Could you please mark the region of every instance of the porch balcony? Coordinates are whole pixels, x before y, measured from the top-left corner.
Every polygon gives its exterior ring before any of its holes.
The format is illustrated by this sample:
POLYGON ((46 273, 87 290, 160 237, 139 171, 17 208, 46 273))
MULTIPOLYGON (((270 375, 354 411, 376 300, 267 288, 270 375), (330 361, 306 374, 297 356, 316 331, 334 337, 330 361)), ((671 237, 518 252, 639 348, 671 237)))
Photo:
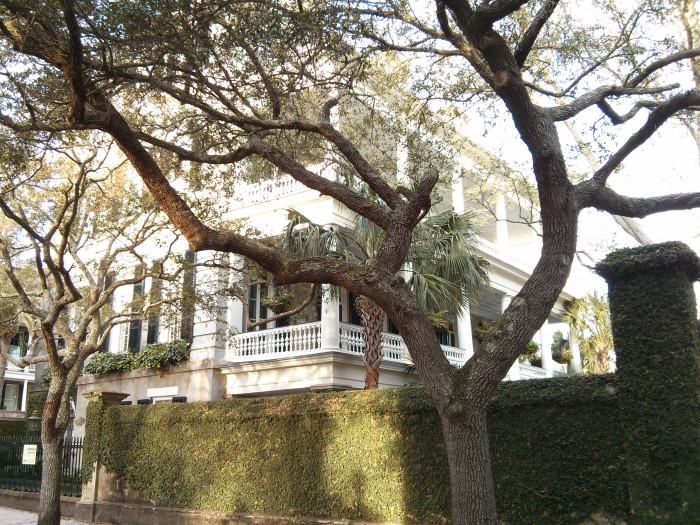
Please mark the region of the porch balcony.
MULTIPOLYGON (((253 395, 321 389, 363 388, 364 365, 361 359, 364 347, 362 327, 345 323, 338 323, 339 332, 336 346, 324 345, 322 321, 238 334, 227 347, 226 360, 229 364, 221 369, 226 378, 226 395, 253 395)), ((382 370, 380 374, 380 386, 390 387, 417 383, 418 377, 407 369, 412 362, 402 338, 394 334, 382 333, 382 370)), ((466 349, 442 345, 446 358, 455 366, 462 366, 469 356, 466 349)), ((518 362, 521 379, 547 377, 547 370, 518 362)))

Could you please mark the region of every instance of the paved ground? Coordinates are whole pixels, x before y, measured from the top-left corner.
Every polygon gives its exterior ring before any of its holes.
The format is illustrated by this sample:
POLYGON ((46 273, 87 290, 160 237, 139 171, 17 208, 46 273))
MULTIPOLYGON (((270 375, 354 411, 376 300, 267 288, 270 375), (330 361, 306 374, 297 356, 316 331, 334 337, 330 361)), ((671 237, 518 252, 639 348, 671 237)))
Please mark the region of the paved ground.
MULTIPOLYGON (((5 525, 35 525, 37 521, 37 514, 33 512, 22 511, 0 506, 0 524, 5 525)), ((63 518, 61 521, 61 525, 86 525, 85 523, 72 519, 63 518)))

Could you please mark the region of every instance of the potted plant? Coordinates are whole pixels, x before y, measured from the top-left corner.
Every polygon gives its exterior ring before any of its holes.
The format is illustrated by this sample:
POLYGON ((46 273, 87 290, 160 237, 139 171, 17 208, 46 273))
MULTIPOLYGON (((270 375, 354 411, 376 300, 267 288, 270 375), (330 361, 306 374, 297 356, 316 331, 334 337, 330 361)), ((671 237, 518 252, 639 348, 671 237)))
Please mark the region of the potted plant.
POLYGON ((261 300, 261 304, 276 314, 279 314, 287 310, 291 305, 293 297, 293 293, 287 289, 276 288, 275 291, 275 295, 263 297, 261 300))

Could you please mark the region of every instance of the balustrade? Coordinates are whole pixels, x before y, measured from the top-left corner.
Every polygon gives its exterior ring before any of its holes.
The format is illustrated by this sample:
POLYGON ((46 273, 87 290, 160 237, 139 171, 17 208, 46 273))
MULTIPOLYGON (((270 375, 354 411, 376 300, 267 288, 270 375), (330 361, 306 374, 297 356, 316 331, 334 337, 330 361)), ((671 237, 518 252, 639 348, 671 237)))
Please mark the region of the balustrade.
POLYGON ((234 338, 233 344, 229 346, 228 359, 232 361, 242 361, 275 358, 312 353, 320 347, 321 323, 316 322, 266 330, 262 330, 238 334, 234 338))
MULTIPOLYGON (((262 360, 313 354, 321 351, 321 322, 317 322, 237 334, 229 348, 227 356, 228 360, 238 362, 262 360)), ((340 352, 361 356, 364 350, 363 327, 340 322, 339 327, 340 352)), ((382 333, 382 354, 385 361, 406 362, 409 356, 405 343, 398 334, 382 333)), ((463 365, 467 357, 465 349, 443 345, 443 351, 449 362, 455 366, 463 365)), ((548 377, 544 369, 525 364, 519 364, 523 379, 548 377)))

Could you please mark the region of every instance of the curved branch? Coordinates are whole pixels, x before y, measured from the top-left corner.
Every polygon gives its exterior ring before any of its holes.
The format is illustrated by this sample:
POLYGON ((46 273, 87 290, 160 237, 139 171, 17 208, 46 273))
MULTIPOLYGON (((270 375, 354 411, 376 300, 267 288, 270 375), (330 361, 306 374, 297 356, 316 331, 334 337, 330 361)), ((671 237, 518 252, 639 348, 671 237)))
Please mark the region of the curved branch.
POLYGON ((604 186, 610 175, 626 158, 630 154, 653 135, 659 127, 675 114, 681 110, 690 108, 696 106, 700 106, 700 90, 692 90, 672 97, 649 114, 647 121, 618 151, 614 153, 606 163, 594 174, 593 179, 599 186, 604 186))
POLYGON ((700 207, 700 193, 685 193, 643 198, 639 197, 630 197, 619 194, 610 188, 598 185, 593 181, 589 180, 578 185, 575 189, 576 193, 582 198, 581 202, 585 206, 594 208, 624 217, 642 218, 652 214, 668 211, 683 210, 700 207))
POLYGON ((573 117, 592 106, 599 105, 600 109, 615 123, 620 123, 626 121, 614 112, 605 99, 610 96, 615 97, 622 96, 660 94, 678 88, 680 84, 672 84, 668 85, 651 88, 642 88, 607 85, 601 86, 590 91, 579 97, 569 104, 544 109, 547 115, 554 121, 561 121, 569 119, 573 117), (608 107, 611 113, 608 115, 608 107))
POLYGON ((652 74, 665 66, 673 64, 686 59, 691 59, 700 56, 700 48, 694 48, 669 55, 652 63, 643 70, 636 76, 625 81, 625 86, 635 87, 648 78, 652 74))
POLYGON ((270 323, 280 319, 287 318, 300 312, 310 304, 315 298, 317 287, 315 283, 310 286, 308 294, 304 301, 300 305, 293 309, 252 323, 250 322, 247 323, 247 328, 250 329, 270 323))
POLYGON ((553 13, 560 0, 547 0, 542 7, 537 13, 534 19, 525 32, 521 40, 516 47, 514 55, 518 67, 522 68, 532 48, 542 29, 553 13))

